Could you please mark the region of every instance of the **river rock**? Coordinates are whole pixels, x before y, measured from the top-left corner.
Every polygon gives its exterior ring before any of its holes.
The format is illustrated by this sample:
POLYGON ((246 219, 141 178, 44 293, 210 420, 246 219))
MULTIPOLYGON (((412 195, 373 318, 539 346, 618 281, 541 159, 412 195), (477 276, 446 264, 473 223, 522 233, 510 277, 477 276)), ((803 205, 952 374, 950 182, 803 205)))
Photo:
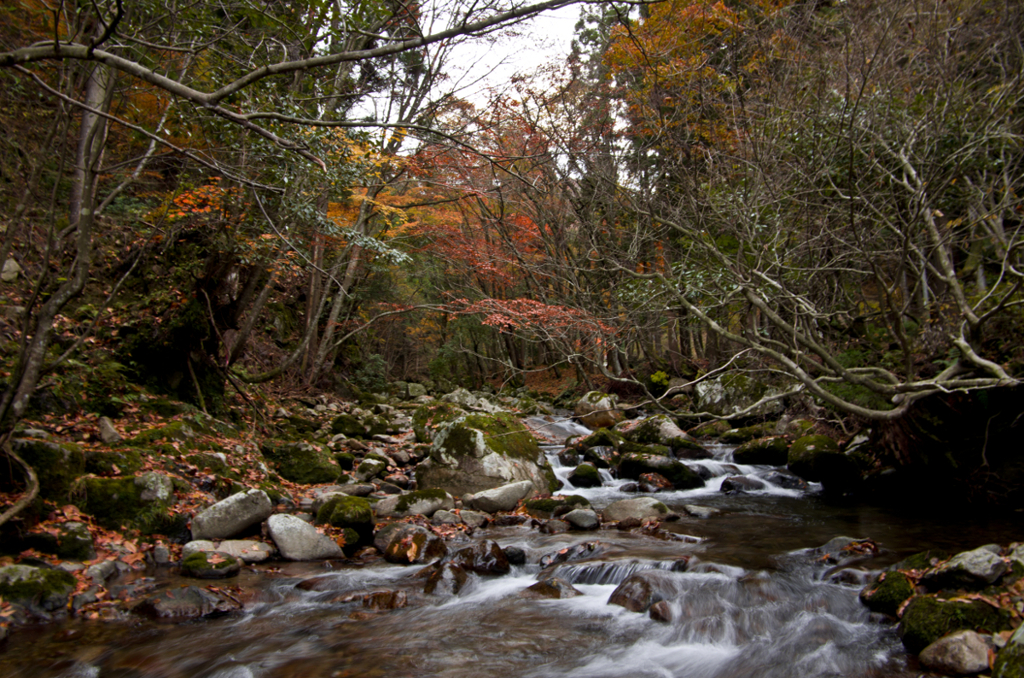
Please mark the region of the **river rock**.
POLYGON ((610 428, 623 419, 623 414, 617 407, 617 400, 615 396, 606 394, 596 391, 591 391, 584 395, 576 404, 574 408, 574 413, 584 425, 591 429, 610 428))
POLYGON ((432 572, 425 585, 424 592, 430 595, 449 596, 457 595, 464 587, 468 580, 468 575, 464 569, 452 563, 442 563, 432 572))
POLYGON ((747 476, 731 476, 723 480, 720 491, 727 493, 742 493, 765 489, 765 484, 758 479, 747 476))
POLYGON ((661 600, 651 605, 648 612, 651 619, 660 623, 668 624, 672 623, 674 616, 673 610, 671 604, 665 600, 661 600))
POLYGON ((184 545, 182 549, 182 560, 186 559, 194 553, 201 552, 217 551, 229 554, 247 564, 264 562, 274 555, 274 549, 271 545, 254 540, 227 540, 218 542, 207 540, 195 540, 184 545))
POLYGON ((220 579, 237 576, 241 569, 242 561, 227 553, 216 551, 198 551, 182 559, 181 572, 182 576, 204 579, 220 579))
POLYGON ((386 516, 401 517, 412 515, 423 515, 427 517, 431 517, 441 510, 449 511, 455 508, 455 502, 453 497, 442 489, 428 489, 426 490, 419 490, 398 496, 388 497, 378 502, 374 508, 376 515, 382 517, 386 516))
POLYGON ((855 486, 860 480, 860 472, 855 461, 840 451, 836 443, 833 439, 823 435, 810 435, 798 439, 791 446, 788 453, 787 466, 791 472, 810 482, 820 482, 830 491, 845 491, 855 486))
POLYGON ((542 454, 536 439, 520 421, 508 413, 490 414, 470 414, 442 424, 435 430, 429 458, 416 467, 417 486, 421 489, 442 489, 455 496, 481 492, 513 483, 527 481, 532 483, 534 492, 546 494, 557 490, 560 484, 542 454))
POLYGON ((872 611, 895 617, 903 603, 915 594, 915 585, 903 572, 892 570, 882 573, 860 592, 860 601, 872 611))
POLYGON ((644 473, 639 476, 639 491, 646 493, 655 493, 665 491, 670 491, 674 489, 672 483, 660 473, 644 473))
POLYGON ((387 466, 386 462, 379 459, 367 458, 359 464, 355 472, 355 476, 357 480, 364 483, 385 473, 387 466))
POLYGON ((464 509, 460 511, 459 516, 464 524, 465 524, 471 528, 478 528, 485 527, 491 518, 488 514, 464 509))
POLYGON ((104 416, 99 419, 99 432, 102 442, 108 445, 112 445, 121 441, 122 437, 114 426, 113 423, 109 417, 104 416))
POLYGON ((789 446, 788 440, 782 436, 773 436, 760 438, 746 442, 735 449, 733 453, 733 459, 737 464, 752 465, 786 466, 788 460, 789 446))
POLYGON ((964 630, 947 635, 934 642, 921 651, 919 658, 921 664, 927 668, 940 673, 954 675, 969 675, 983 672, 989 668, 988 647, 984 639, 973 630, 964 630))
POLYGON ((571 529, 571 525, 563 520, 551 519, 550 520, 544 521, 540 528, 540 531, 545 534, 559 534, 567 532, 571 529))
POLYGON ((807 490, 808 486, 807 482, 797 476, 782 472, 774 471, 762 477, 764 480, 780 488, 794 490, 807 490))
POLYGON ((722 511, 715 508, 696 505, 685 505, 683 508, 688 515, 702 519, 706 519, 718 514, 722 511))
POLYGON ((597 513, 590 509, 575 509, 563 515, 562 519, 568 523, 573 529, 582 530, 597 530, 600 526, 600 519, 597 513))
POLYGON ((938 639, 952 632, 982 628, 993 633, 1009 629, 1010 625, 1009 613, 1003 610, 995 608, 979 600, 962 601, 947 601, 931 596, 919 595, 912 599, 905 608, 897 632, 907 650, 913 653, 919 653, 938 639))
POLYGON ((605 508, 603 512, 603 522, 617 522, 632 518, 642 521, 649 518, 662 519, 670 512, 665 504, 651 497, 635 497, 621 500, 614 502, 605 508))
POLYGON ((964 588, 972 590, 979 590, 993 584, 1011 569, 1009 564, 995 552, 986 547, 981 547, 971 551, 963 552, 925 574, 921 581, 931 590, 937 590, 945 588, 964 588))
POLYGON ((273 511, 273 505, 265 491, 253 489, 243 493, 237 493, 203 510, 192 519, 192 540, 226 539, 236 535, 248 528, 269 518, 273 511))
POLYGON ((658 473, 667 479, 675 489, 692 489, 704 486, 704 480, 685 464, 669 457, 655 454, 629 453, 622 456, 618 466, 618 477, 638 480, 643 473, 658 473))
POLYGON ((397 590, 391 591, 381 591, 370 593, 363 597, 362 605, 365 609, 381 611, 391 610, 403 608, 407 606, 408 599, 405 591, 397 590))
POLYGON ((609 598, 607 605, 619 605, 633 612, 645 612, 654 604, 671 596, 671 587, 665 577, 664 571, 647 570, 632 575, 622 582, 613 592, 609 598))
POLYGON ((490 513, 514 510, 520 501, 529 497, 533 494, 536 488, 533 482, 528 480, 502 486, 463 497, 463 504, 470 508, 490 513))
POLYGON ((22 606, 38 616, 49 617, 49 613, 55 612, 66 608, 76 584, 75 578, 70 574, 62 570, 22 565, 9 565, 0 568, 0 598, 7 602, 22 606))
POLYGON ((992 678, 1018 678, 1024 674, 1024 624, 1017 628, 1004 648, 1000 650, 993 665, 992 678))
POLYGON ((701 452, 705 449, 700 445, 688 434, 680 428, 672 418, 664 414, 658 414, 646 418, 629 421, 624 421, 616 425, 615 430, 631 441, 646 445, 655 444, 669 447, 676 454, 685 451, 701 452))
POLYGON ((746 411, 765 397, 783 393, 781 389, 759 382, 744 373, 728 372, 722 375, 703 380, 694 385, 695 401, 694 411, 704 411, 721 416, 733 415, 742 412, 749 416, 768 416, 780 413, 784 407, 780 399, 763 402, 751 411, 746 411))
POLYGON ((301 561, 343 557, 342 549, 333 540, 317 531, 313 526, 297 517, 284 514, 278 514, 270 517, 267 521, 268 531, 282 557, 288 560, 301 561))
POLYGON ((377 531, 379 536, 382 532, 386 534, 380 541, 375 534, 374 545, 383 552, 386 561, 403 565, 427 563, 445 556, 447 552, 447 548, 443 540, 429 530, 418 525, 404 524, 396 524, 396 528, 377 531), (386 541, 382 549, 381 541, 386 541))
POLYGON ((563 563, 598 557, 605 551, 605 547, 603 543, 599 541, 590 541, 561 549, 555 552, 544 555, 539 560, 539 564, 541 568, 546 568, 563 563))
POLYGON ((263 456, 275 466, 279 474, 288 481, 304 484, 334 483, 341 473, 341 469, 334 460, 329 450, 325 451, 319 447, 303 441, 296 442, 278 441, 264 441, 260 447, 263 456))
POLYGON ((507 574, 510 570, 510 564, 507 557, 498 544, 490 539, 475 543, 471 546, 463 548, 448 556, 446 560, 466 571, 484 575, 500 575, 507 574))
POLYGON ((442 509, 435 512, 431 519, 431 524, 436 526, 449 525, 459 525, 463 524, 460 516, 454 512, 442 509))
POLYGON ((528 587, 517 595, 521 598, 530 599, 565 599, 585 595, 576 589, 568 582, 563 579, 556 577, 548 577, 528 587))
POLYGON ((216 613, 230 612, 241 608, 240 604, 223 596, 216 595, 207 589, 195 586, 185 586, 163 591, 157 595, 148 597, 132 608, 132 613, 163 621, 178 621, 186 619, 197 618, 216 613))

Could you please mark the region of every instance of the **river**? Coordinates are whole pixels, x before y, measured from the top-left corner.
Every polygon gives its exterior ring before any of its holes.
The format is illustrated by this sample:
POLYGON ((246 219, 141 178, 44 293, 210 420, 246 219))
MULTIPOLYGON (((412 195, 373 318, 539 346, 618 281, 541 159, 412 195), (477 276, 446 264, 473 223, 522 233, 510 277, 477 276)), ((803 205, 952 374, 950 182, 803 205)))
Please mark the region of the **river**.
MULTIPOLYGON (((233 584, 245 591, 243 612, 174 625, 131 619, 114 622, 69 622, 15 630, 0 650, 0 675, 11 678, 278 678, 335 677, 555 678, 787 678, 844 677, 899 678, 919 675, 914 658, 906 655, 890 621, 869 613, 858 601, 859 590, 872 573, 908 555, 929 548, 957 550, 1024 539, 1017 516, 975 518, 942 505, 909 507, 902 511, 828 499, 813 485, 807 490, 789 490, 770 485, 758 491, 728 495, 718 489, 729 474, 763 478, 775 468, 732 465, 730 447, 711 447, 716 458, 697 462, 713 475, 703 488, 656 495, 682 518, 662 527, 676 538, 660 539, 643 533, 610 529, 549 535, 524 526, 481 529, 473 537, 524 549, 528 562, 502 577, 471 576, 471 584, 456 597, 426 596, 418 569, 380 562, 329 567, 322 563, 280 563, 244 572, 233 584), (667 624, 607 603, 610 593, 630 574, 652 568, 674 593, 668 601, 673 620, 667 624), (570 582, 584 595, 559 600, 526 600, 518 594, 537 581, 542 557, 581 543, 598 541, 593 556, 545 570, 570 582), (812 550, 839 536, 874 539, 882 548, 879 556, 838 569, 812 550), (406 592, 408 606, 385 612, 367 612, 360 604, 362 594, 381 590, 406 592), (715 509, 708 518, 690 517, 687 505, 715 509), (318 590, 306 591, 296 584, 320 576, 318 590)), ((586 496, 597 509, 627 496, 610 476, 603 487, 561 491, 586 496)), ((149 573, 157 586, 196 583, 167 572, 149 573)), ((571 469, 559 466, 554 445, 548 454, 563 481, 571 469)), ((556 438, 577 431, 568 423, 552 433, 556 438)))

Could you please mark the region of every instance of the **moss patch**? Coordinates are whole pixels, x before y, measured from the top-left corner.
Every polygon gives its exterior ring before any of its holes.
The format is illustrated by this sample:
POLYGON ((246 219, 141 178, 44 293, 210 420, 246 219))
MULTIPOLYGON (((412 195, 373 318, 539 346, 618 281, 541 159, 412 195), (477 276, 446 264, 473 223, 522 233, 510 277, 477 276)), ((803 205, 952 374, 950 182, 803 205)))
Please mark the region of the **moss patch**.
POLYGON ((90 450, 86 453, 85 468, 86 473, 98 475, 116 475, 117 473, 132 474, 141 469, 143 464, 142 454, 140 450, 128 448, 105 452, 96 450, 90 450))
POLYGON ((950 633, 961 630, 977 630, 990 633, 996 633, 1010 628, 1010 617, 1006 611, 997 609, 981 601, 944 601, 932 596, 918 596, 912 600, 905 609, 898 631, 900 637, 907 650, 913 653, 919 653, 932 642, 950 633))
POLYGON ((873 611, 895 617, 900 607, 904 602, 915 594, 915 588, 910 579, 904 573, 889 571, 881 574, 870 584, 861 591, 860 598, 863 604, 873 611))
POLYGON ((789 441, 783 436, 773 436, 749 441, 736 448, 733 453, 733 458, 736 463, 750 465, 765 465, 782 466, 788 463, 789 441))
POLYGON ((29 607, 38 607, 52 612, 66 606, 70 594, 76 586, 76 580, 72 575, 62 570, 38 568, 22 565, 0 566, 0 599, 29 607))
MULTIPOLYGON (((85 472, 85 455, 77 445, 66 443, 59 443, 30 439, 14 440, 14 448, 18 455, 35 470, 39 481, 39 495, 43 498, 63 503, 67 501, 69 492, 74 482, 85 472)), ((7 469, 3 469, 0 473, 7 473, 7 469)), ((21 476, 15 476, 19 481, 21 476)))
POLYGON ((265 441, 260 448, 265 458, 273 463, 280 476, 290 481, 305 484, 332 483, 340 476, 341 469, 333 460, 330 455, 317 447, 304 442, 265 441))

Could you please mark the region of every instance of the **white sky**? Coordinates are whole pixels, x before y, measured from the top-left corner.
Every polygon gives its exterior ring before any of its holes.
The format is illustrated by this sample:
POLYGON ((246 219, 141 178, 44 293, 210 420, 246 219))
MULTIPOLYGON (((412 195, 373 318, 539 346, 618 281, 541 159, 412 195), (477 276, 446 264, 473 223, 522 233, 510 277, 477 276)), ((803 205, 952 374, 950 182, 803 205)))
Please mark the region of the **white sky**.
POLYGON ((517 36, 501 37, 494 44, 482 39, 460 46, 448 69, 453 81, 462 83, 465 88, 460 97, 476 103, 486 100, 488 88, 504 89, 515 75, 532 75, 542 66, 553 61, 564 59, 568 53, 580 12, 580 5, 572 5, 544 13, 540 17, 516 26, 517 36))

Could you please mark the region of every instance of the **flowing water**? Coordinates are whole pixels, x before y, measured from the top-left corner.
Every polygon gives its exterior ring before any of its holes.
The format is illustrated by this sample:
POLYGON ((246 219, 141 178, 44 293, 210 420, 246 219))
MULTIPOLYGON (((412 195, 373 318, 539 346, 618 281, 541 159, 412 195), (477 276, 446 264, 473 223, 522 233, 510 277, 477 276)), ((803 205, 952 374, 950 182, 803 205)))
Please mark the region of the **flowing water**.
MULTIPOLYGON (((487 528, 466 539, 495 539, 502 547, 517 546, 527 552, 527 563, 503 577, 472 577, 469 586, 456 597, 440 598, 424 594, 419 568, 378 563, 329 568, 321 563, 292 563, 243 574, 236 584, 248 592, 243 613, 175 625, 139 621, 83 622, 16 630, 0 650, 0 675, 14 677, 300 678, 321 676, 567 678, 786 678, 841 677, 899 678, 919 675, 913 659, 906 657, 890 622, 868 613, 858 602, 857 593, 874 570, 927 547, 957 550, 1024 539, 1019 520, 977 520, 927 506, 903 515, 853 503, 837 504, 822 496, 818 487, 795 491, 770 484, 754 493, 728 494, 719 491, 724 478, 731 475, 766 476, 776 468, 733 465, 730 448, 718 447, 714 459, 699 461, 713 475, 704 488, 656 495, 682 518, 664 525, 662 537, 616 530, 548 535, 526 527, 487 528), (615 587, 633 573, 653 569, 668 597, 673 621, 665 624, 606 602, 615 587), (600 542, 587 558, 552 566, 542 572, 569 580, 583 595, 561 600, 525 600, 519 593, 538 580, 540 558, 586 541, 600 542), (838 535, 876 540, 884 549, 879 557, 838 567, 813 550, 838 535), (358 595, 381 590, 406 592, 409 606, 386 612, 364 612, 358 595), (688 517, 687 505, 718 509, 707 518, 688 517), (295 584, 315 576, 323 578, 315 591, 300 590, 295 584)), ((629 495, 619 489, 623 482, 609 478, 601 488, 561 490, 585 496, 598 508, 629 495)), ((565 422, 545 425, 554 439, 585 432, 565 422)), ((563 481, 571 469, 559 466, 554 446, 548 455, 563 481)), ((194 583, 162 574, 172 584, 194 583)))

